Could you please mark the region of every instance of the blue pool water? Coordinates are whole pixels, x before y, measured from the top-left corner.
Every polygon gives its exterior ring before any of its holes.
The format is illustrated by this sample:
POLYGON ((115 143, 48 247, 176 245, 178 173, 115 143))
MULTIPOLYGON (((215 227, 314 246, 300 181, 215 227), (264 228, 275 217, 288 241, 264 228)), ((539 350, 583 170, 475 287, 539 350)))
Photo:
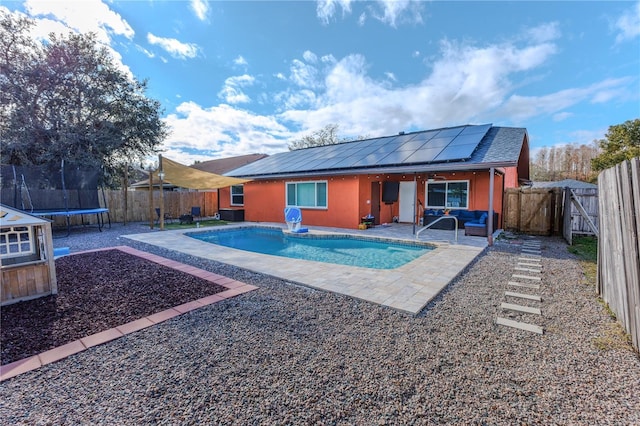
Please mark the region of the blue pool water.
POLYGON ((433 249, 429 246, 377 241, 348 236, 316 235, 306 234, 300 235, 284 233, 278 229, 252 227, 208 232, 186 234, 191 237, 203 241, 232 248, 265 254, 330 263, 379 269, 393 269, 403 265, 415 259, 433 249))

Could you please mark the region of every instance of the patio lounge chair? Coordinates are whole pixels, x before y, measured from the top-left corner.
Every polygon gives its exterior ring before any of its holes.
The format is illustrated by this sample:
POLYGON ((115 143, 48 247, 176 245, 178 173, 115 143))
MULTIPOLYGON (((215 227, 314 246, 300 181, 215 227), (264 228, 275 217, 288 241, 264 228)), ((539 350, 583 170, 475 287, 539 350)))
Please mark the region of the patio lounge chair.
POLYGON ((309 230, 306 228, 301 228, 302 216, 300 209, 297 207, 288 207, 284 209, 285 221, 290 232, 294 232, 299 233, 306 232, 309 230))

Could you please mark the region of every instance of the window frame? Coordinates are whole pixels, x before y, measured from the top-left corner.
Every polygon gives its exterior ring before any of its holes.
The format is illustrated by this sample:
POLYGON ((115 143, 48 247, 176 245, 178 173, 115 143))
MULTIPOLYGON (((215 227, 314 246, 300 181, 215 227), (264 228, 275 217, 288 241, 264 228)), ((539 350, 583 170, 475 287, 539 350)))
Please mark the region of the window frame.
POLYGON ((244 186, 243 184, 239 184, 237 185, 231 185, 230 190, 230 206, 244 206, 244 186), (242 194, 234 194, 234 188, 238 188, 239 186, 242 190, 242 194), (242 197, 242 202, 240 203, 234 202, 234 196, 237 197, 242 197))
POLYGON ((444 181, 425 182, 425 209, 438 209, 461 210, 469 210, 470 186, 470 180, 442 180, 444 181), (465 202, 466 206, 462 207, 448 206, 449 183, 466 183, 466 198, 465 202), (445 185, 444 197, 444 206, 437 206, 429 204, 429 184, 437 185, 435 184, 445 185))
POLYGON ((312 180, 308 181, 289 181, 285 182, 285 203, 286 207, 296 207, 308 209, 324 210, 328 209, 328 180, 312 180), (297 197, 297 186, 300 184, 314 184, 314 197, 315 205, 299 205, 297 201, 293 204, 289 204, 289 188, 292 184, 296 189, 294 189, 296 198, 297 197), (325 191, 324 195, 325 205, 318 205, 318 184, 324 184, 325 191))

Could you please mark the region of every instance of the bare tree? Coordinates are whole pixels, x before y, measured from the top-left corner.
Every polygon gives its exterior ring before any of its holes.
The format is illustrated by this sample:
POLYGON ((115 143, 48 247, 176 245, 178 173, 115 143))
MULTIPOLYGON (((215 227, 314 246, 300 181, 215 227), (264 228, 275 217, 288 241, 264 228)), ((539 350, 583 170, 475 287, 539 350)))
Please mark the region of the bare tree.
POLYGON ((290 142, 288 146, 290 151, 306 148, 320 146, 330 145, 357 140, 362 140, 366 138, 366 136, 358 136, 356 139, 343 137, 341 139, 338 135, 339 124, 329 124, 321 129, 304 136, 300 139, 290 142))

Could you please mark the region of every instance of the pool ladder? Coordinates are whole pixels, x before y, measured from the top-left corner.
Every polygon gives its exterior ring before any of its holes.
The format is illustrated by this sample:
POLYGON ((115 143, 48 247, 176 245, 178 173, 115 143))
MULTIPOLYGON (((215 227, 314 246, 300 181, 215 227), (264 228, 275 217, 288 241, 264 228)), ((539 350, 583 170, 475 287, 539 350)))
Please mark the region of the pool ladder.
POLYGON ((456 216, 450 215, 443 215, 427 225, 418 230, 415 235, 415 238, 418 239, 420 233, 425 230, 429 228, 433 225, 444 219, 453 219, 455 223, 455 241, 457 244, 458 240, 458 220, 456 216))

